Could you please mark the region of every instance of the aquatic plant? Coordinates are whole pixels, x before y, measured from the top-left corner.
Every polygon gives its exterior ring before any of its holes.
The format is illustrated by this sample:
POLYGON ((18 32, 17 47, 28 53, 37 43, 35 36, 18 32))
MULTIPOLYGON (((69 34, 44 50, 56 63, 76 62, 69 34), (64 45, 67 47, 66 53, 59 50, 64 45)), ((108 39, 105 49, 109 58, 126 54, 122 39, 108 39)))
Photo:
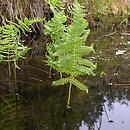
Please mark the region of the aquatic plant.
MULTIPOLYGON (((27 32, 31 31, 30 27, 32 24, 32 23, 41 21, 44 20, 39 18, 37 19, 29 19, 25 17, 23 20, 21 20, 17 18, 15 19, 17 19, 17 23, 12 22, 8 20, 6 20, 6 23, 2 26, 0 28, 0 62, 5 61, 3 62, 8 62, 8 66, 9 76, 11 76, 10 66, 10 62, 13 62, 15 66, 14 69, 19 68, 17 64, 17 61, 21 58, 26 58, 24 57, 26 53, 27 53, 30 48, 26 46, 23 45, 23 41, 20 39, 23 32, 25 34, 27 32)), ((16 76, 16 71, 14 72, 15 74, 16 76)))
POLYGON ((90 31, 88 28, 87 30, 88 24, 84 18, 85 15, 84 10, 76 0, 74 1, 73 7, 71 11, 72 16, 72 23, 68 26, 64 25, 67 20, 67 16, 65 16, 64 10, 55 12, 54 14, 54 18, 50 21, 45 24, 45 33, 50 35, 52 40, 50 44, 47 45, 47 49, 48 55, 47 54, 48 61, 48 65, 52 68, 58 71, 58 72, 67 74, 69 76, 65 77, 58 80, 53 82, 53 86, 57 86, 66 84, 70 83, 69 91, 69 95, 68 100, 67 107, 69 107, 71 88, 72 84, 73 85, 80 89, 80 90, 88 92, 88 90, 86 86, 77 79, 78 76, 82 75, 95 75, 93 71, 96 69, 96 65, 91 61, 89 59, 85 59, 84 56, 89 54, 92 52, 94 52, 93 45, 89 46, 85 45, 86 38, 87 38, 90 31))

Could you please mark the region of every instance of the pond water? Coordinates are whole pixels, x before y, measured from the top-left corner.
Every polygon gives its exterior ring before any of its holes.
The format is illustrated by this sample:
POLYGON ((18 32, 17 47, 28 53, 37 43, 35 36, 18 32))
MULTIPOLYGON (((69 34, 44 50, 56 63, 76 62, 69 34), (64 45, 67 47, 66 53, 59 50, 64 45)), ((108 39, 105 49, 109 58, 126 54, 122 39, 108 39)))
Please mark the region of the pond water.
MULTIPOLYGON (((46 63, 44 57, 40 56, 33 56, 23 61, 19 61, 20 70, 17 70, 17 82, 16 82, 18 90, 16 93, 14 90, 15 83, 13 77, 9 78, 6 64, 1 64, 0 77, 0 130, 130 130, 130 115, 129 117, 130 110, 130 78, 129 80, 130 72, 130 52, 129 38, 123 33, 111 32, 113 33, 105 32, 97 35, 93 33, 88 39, 87 44, 94 43, 95 47, 96 53, 90 56, 89 58, 96 62, 97 62, 98 66, 95 77, 90 77, 84 76, 81 80, 87 85, 89 89, 89 93, 87 94, 80 91, 74 87, 72 91, 70 109, 66 109, 66 105, 68 94, 68 86, 56 87, 51 87, 51 82, 58 77, 59 74, 56 72, 52 72, 52 77, 49 76, 49 68, 46 63)), ((13 70, 12 73, 13 76, 13 70)))

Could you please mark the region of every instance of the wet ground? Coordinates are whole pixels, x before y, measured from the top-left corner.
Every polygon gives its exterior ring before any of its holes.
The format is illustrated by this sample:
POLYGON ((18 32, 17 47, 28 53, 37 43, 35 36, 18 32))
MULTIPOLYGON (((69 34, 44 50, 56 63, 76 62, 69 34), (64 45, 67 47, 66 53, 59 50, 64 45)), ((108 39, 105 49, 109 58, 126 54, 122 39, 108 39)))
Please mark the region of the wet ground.
POLYGON ((88 87, 89 93, 87 94, 80 91, 74 87, 72 91, 71 100, 71 109, 66 109, 66 105, 68 94, 68 86, 54 87, 51 86, 51 82, 59 76, 58 72, 53 71, 51 78, 49 75, 49 68, 45 61, 45 57, 39 56, 33 56, 23 61, 19 61, 20 70, 17 70, 17 82, 14 82, 13 73, 13 66, 11 66, 12 72, 12 77, 9 78, 7 68, 7 64, 5 63, 0 65, 0 130, 129 130, 130 128, 130 82, 130 46, 129 37, 126 33, 118 32, 106 32, 97 34, 92 33, 87 42, 88 45, 93 43, 96 51, 96 53, 88 57, 98 64, 97 70, 95 71, 96 75, 95 77, 83 77, 82 80, 88 87), (15 92, 15 87, 19 88, 17 92, 15 92))

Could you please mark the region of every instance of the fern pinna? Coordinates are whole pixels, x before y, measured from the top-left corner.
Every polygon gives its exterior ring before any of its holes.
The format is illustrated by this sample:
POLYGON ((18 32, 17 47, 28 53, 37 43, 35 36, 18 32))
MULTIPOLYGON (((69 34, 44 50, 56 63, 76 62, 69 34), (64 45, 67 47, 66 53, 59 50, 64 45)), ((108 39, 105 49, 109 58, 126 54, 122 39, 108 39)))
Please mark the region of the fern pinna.
POLYGON ((71 88, 71 85, 75 85, 77 87, 81 90, 88 92, 88 90, 86 86, 78 80, 76 78, 77 76, 82 75, 94 75, 94 74, 93 70, 96 69, 96 65, 91 61, 87 59, 84 59, 84 56, 92 52, 94 52, 93 46, 86 46, 85 43, 87 37, 90 31, 88 28, 87 30, 88 24, 84 18, 85 15, 84 10, 77 1, 75 1, 72 8, 71 13, 73 17, 72 18, 72 23, 68 26, 64 25, 67 20, 67 15, 66 17, 64 11, 55 12, 54 14, 54 18, 50 21, 45 24, 45 33, 50 35, 51 37, 51 43, 47 45, 47 49, 48 53, 47 57, 48 59, 48 65, 52 68, 56 70, 61 73, 65 73, 69 76, 53 82, 54 87, 55 86, 62 85, 69 83, 71 88))

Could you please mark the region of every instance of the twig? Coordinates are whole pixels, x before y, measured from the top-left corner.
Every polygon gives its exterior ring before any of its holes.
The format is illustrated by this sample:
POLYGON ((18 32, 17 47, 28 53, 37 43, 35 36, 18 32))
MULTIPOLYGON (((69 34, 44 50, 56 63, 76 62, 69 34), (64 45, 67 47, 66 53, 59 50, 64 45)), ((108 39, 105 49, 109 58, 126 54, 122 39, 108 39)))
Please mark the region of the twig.
POLYGON ((117 83, 118 83, 118 78, 117 78, 118 74, 117 73, 119 69, 119 65, 118 65, 115 71, 108 84, 112 83, 112 81, 115 75, 117 79, 117 83))
POLYGON ((114 84, 112 85, 119 86, 130 86, 130 84, 114 84))
POLYGON ((107 37, 115 34, 116 32, 117 31, 104 35, 107 37))

